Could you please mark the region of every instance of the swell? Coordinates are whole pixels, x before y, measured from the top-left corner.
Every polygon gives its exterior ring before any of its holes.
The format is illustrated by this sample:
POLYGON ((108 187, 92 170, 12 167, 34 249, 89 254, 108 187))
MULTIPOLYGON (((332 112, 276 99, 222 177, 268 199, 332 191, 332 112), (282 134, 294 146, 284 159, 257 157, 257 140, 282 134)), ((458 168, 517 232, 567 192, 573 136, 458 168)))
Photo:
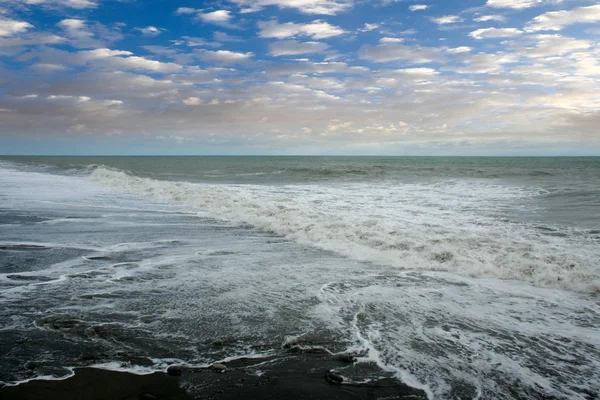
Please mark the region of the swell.
POLYGON ((393 186, 371 183, 271 186, 259 185, 207 184, 162 181, 139 177, 123 171, 101 166, 91 169, 90 180, 123 191, 183 204, 194 211, 211 213, 219 217, 250 224, 260 229, 280 234, 304 244, 320 247, 362 261, 373 262, 383 267, 423 270, 441 270, 471 276, 482 276, 525 281, 540 286, 550 286, 585 292, 600 292, 600 276, 594 263, 598 256, 597 243, 585 239, 574 243, 575 236, 549 236, 535 227, 496 218, 485 212, 492 209, 500 202, 532 194, 528 192, 473 182, 451 181, 423 184, 400 184, 393 186))

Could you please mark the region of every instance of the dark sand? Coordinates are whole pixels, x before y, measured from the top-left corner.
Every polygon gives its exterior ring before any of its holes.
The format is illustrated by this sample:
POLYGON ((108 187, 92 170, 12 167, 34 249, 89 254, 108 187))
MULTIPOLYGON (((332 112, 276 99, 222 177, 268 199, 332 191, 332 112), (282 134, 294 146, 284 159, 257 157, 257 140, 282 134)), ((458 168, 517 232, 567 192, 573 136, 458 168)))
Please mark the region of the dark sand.
POLYGON ((207 368, 183 368, 181 376, 171 376, 163 372, 158 372, 148 375, 137 375, 85 367, 75 369, 75 376, 67 379, 50 381, 38 380, 15 386, 6 386, 0 390, 0 398, 4 400, 23 399, 31 400, 44 399, 70 400, 75 399, 95 400, 106 399, 125 399, 129 400, 146 399, 293 399, 427 399, 424 392, 407 386, 369 364, 352 364, 325 354, 309 354, 304 353, 263 359, 244 359, 226 363, 227 368, 223 373, 207 368), (335 369, 334 373, 359 381, 362 377, 379 375, 383 378, 368 383, 356 384, 348 380, 340 384, 326 374, 335 369))

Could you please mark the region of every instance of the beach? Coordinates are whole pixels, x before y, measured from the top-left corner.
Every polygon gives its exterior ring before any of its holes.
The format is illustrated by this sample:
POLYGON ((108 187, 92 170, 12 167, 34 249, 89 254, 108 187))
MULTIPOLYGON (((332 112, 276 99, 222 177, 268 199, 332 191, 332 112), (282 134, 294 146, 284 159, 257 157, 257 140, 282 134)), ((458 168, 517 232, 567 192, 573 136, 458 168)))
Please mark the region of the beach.
POLYGON ((143 375, 92 368, 79 368, 75 370, 74 376, 63 380, 37 380, 14 387, 0 389, 0 393, 3 399, 87 399, 93 400, 110 399, 233 399, 250 398, 277 399, 427 399, 425 392, 404 385, 392 376, 367 383, 348 383, 338 382, 339 376, 329 371, 342 368, 346 374, 362 375, 361 368, 348 367, 348 363, 322 354, 291 355, 278 359, 241 359, 227 364, 225 370, 216 370, 210 367, 204 368, 189 368, 184 366, 174 374, 159 372, 143 375))

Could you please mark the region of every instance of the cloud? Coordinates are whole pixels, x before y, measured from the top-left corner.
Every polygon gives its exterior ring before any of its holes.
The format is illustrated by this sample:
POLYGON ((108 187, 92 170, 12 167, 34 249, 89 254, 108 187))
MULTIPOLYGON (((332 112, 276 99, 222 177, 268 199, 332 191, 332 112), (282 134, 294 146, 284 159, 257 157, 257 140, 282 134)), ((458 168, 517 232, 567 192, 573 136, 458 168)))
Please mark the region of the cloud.
POLYGON ((459 73, 468 74, 484 74, 495 73, 501 70, 504 66, 506 64, 516 63, 520 58, 516 55, 499 52, 490 54, 480 53, 472 56, 464 62, 468 65, 461 68, 447 68, 448 70, 452 70, 459 73))
POLYGON ((108 60, 107 64, 115 68, 119 68, 137 70, 146 70, 158 73, 169 73, 181 70, 183 66, 173 63, 162 62, 148 59, 143 57, 135 56, 130 56, 128 57, 113 57, 108 60))
POLYGON ((270 55, 277 56, 296 55, 314 53, 321 53, 325 51, 329 47, 326 43, 316 42, 298 42, 294 40, 290 40, 288 41, 283 41, 271 43, 269 45, 270 55))
POLYGON ((255 54, 251 52, 242 53, 238 52, 234 52, 226 50, 211 51, 205 50, 199 50, 198 53, 201 58, 205 60, 211 61, 215 61, 220 63, 229 64, 245 62, 249 61, 255 54))
POLYGON ((523 9, 538 6, 544 2, 541 0, 487 0, 486 5, 490 7, 499 8, 523 9))
POLYGON ((144 28, 136 28, 136 30, 140 31, 144 36, 153 37, 160 35, 162 32, 162 30, 153 26, 148 26, 144 28))
POLYGON ((354 74, 361 75, 370 72, 368 68, 360 66, 350 66, 346 63, 342 62, 296 62, 298 63, 280 64, 267 67, 267 72, 271 75, 279 75, 302 74, 308 73, 315 74, 354 74))
POLYGON ((86 64, 96 62, 101 62, 105 66, 117 69, 134 70, 145 70, 160 73, 167 73, 176 72, 184 68, 177 64, 157 61, 138 56, 134 56, 132 52, 120 50, 113 50, 105 48, 91 50, 81 51, 70 57, 72 61, 77 64, 86 64))
POLYGON ((438 75, 440 75, 438 71, 432 68, 406 68, 404 69, 400 69, 393 71, 394 75, 397 75, 407 79, 414 80, 427 80, 433 78, 438 75))
POLYGON ((454 23, 461 22, 464 20, 460 17, 455 15, 447 15, 449 16, 444 16, 435 18, 431 18, 431 21, 439 25, 451 24, 454 23))
POLYGON ((192 97, 194 96, 190 97, 189 97, 184 100, 183 99, 183 103, 189 106, 196 106, 201 104, 201 99, 197 97, 192 97))
POLYGON ((501 15, 485 15, 472 19, 476 22, 483 22, 492 21, 503 22, 507 19, 503 16, 501 15))
POLYGON ((399 43, 404 41, 404 39, 403 38, 387 37, 383 37, 378 41, 381 43, 399 43))
POLYGON ((475 39, 480 40, 490 38, 506 38, 518 36, 524 33, 520 30, 515 28, 485 28, 481 29, 478 29, 469 33, 469 36, 475 39))
POLYGON ((409 10, 413 12, 415 11, 419 11, 428 9, 430 7, 429 5, 421 4, 417 4, 409 6, 409 10))
POLYGON ((43 63, 39 63, 31 66, 30 65, 30 69, 35 70, 41 73, 53 73, 63 71, 67 69, 64 65, 57 64, 43 63))
POLYGON ((214 40, 221 42, 244 42, 244 39, 240 37, 231 35, 224 32, 216 31, 218 32, 214 32, 213 36, 214 40))
POLYGON ((222 45, 219 43, 211 42, 207 42, 204 38, 198 37, 182 36, 181 39, 175 40, 171 40, 172 43, 177 46, 184 45, 190 47, 207 46, 214 47, 218 47, 222 45))
POLYGON ((314 39, 322 39, 341 35, 345 33, 343 29, 320 20, 316 20, 311 23, 296 23, 290 22, 281 24, 274 20, 264 22, 259 22, 258 26, 260 30, 259 36, 265 38, 274 38, 281 39, 290 38, 298 36, 308 36, 314 39))
POLYGON ((18 37, 14 37, 4 38, 0 37, 0 48, 7 47, 33 46, 38 45, 46 45, 63 43, 67 40, 63 37, 56 35, 44 33, 29 33, 18 37))
POLYGON ((64 7, 78 9, 95 8, 99 5, 96 1, 88 0, 20 0, 22 3, 30 5, 39 5, 51 8, 55 8, 64 7))
POLYGON ((211 12, 206 13, 198 12, 197 14, 197 18, 202 21, 206 23, 220 25, 225 26, 229 26, 230 19, 233 17, 229 10, 218 10, 211 12))
POLYGON ((67 31, 72 32, 80 31, 85 28, 85 21, 80 19, 64 19, 57 23, 59 27, 67 31))
POLYGON ((24 32, 29 29, 34 27, 30 23, 23 21, 19 21, 11 19, 0 19, 0 37, 4 37, 11 36, 24 32))
POLYGON ((436 62, 444 62, 445 58, 440 49, 431 47, 409 46, 397 43, 383 43, 376 46, 366 45, 362 46, 359 51, 360 58, 370 60, 376 62, 385 62, 403 60, 413 64, 420 64, 436 62))
POLYGON ((471 47, 465 46, 461 46, 454 48, 450 48, 446 49, 446 53, 453 54, 458 54, 470 52, 472 49, 471 47))
POLYGON ((278 94, 285 97, 290 96, 294 97, 299 94, 309 95, 311 97, 321 100, 326 100, 331 101, 340 100, 340 98, 336 96, 331 95, 323 91, 311 89, 301 85, 293 84, 280 81, 274 81, 266 83, 268 88, 276 89, 278 94))
POLYGON ((91 61, 120 56, 127 56, 133 54, 129 51, 117 50, 113 50, 106 48, 97 49, 78 52, 74 57, 74 59, 83 64, 91 61))
POLYGON ((193 9, 195 8, 183 7, 179 7, 175 12, 176 15, 179 15, 192 14, 196 13, 199 10, 193 9))
POLYGON ((80 48, 101 48, 106 46, 111 42, 121 39, 122 35, 119 28, 108 28, 102 24, 96 23, 91 24, 84 20, 80 19, 64 19, 57 23, 58 27, 63 30, 64 34, 69 40, 69 45, 80 48))
POLYGON ((368 32, 379 28, 381 26, 378 24, 372 23, 374 24, 369 23, 365 23, 363 27, 364 28, 359 29, 360 32, 368 32))
POLYGON ((276 6, 280 8, 294 8, 305 14, 335 15, 348 10, 353 6, 354 2, 353 0, 229 0, 244 8, 244 12, 255 12, 260 10, 264 7, 271 6, 276 6))
POLYGON ((594 5, 592 6, 575 8, 575 9, 550 12, 545 13, 536 17, 526 25, 525 30, 528 32, 534 32, 547 30, 558 31, 569 25, 580 23, 591 23, 600 22, 600 5, 594 5))
POLYGON ((526 48, 518 50, 519 53, 525 56, 535 58, 556 56, 574 52, 586 50, 592 47, 592 42, 588 40, 579 40, 574 38, 561 36, 557 34, 540 34, 536 35, 531 35, 525 38, 526 48), (534 43, 535 47, 529 45, 534 43))

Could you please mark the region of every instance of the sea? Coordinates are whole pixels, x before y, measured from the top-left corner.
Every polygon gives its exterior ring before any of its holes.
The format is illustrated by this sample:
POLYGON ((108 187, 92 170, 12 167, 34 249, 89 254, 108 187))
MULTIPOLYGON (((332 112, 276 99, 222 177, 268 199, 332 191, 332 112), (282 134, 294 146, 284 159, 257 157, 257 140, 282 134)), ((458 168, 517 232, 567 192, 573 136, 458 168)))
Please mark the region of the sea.
MULTIPOLYGON (((426 392, 429 399, 597 399, 600 388, 600 157, 219 157, 2 157, 0 164, 0 380, 10 385, 34 379, 60 379, 72 374, 73 368, 84 365, 140 373, 162 370, 174 362, 197 366, 233 359, 284 355, 291 345, 357 355, 356 364, 376 365, 378 370, 426 392)), ((372 374, 359 379, 378 379, 372 374)))

